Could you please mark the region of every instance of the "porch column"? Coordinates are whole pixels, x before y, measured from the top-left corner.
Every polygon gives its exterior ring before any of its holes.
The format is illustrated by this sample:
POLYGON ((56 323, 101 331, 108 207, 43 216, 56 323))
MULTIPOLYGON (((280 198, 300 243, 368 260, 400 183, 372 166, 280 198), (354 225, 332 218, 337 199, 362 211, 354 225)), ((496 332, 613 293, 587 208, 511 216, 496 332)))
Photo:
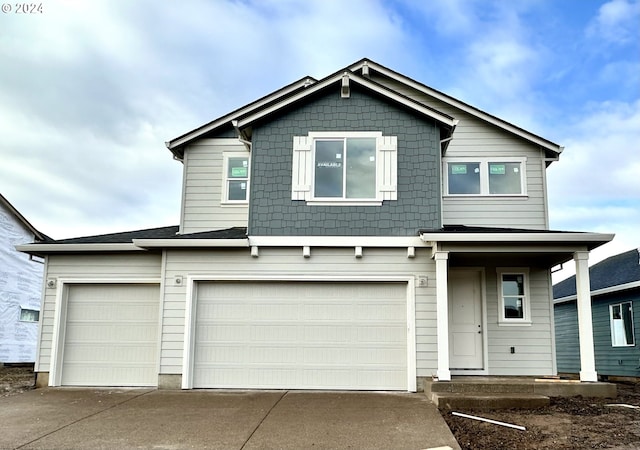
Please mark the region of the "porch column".
POLYGON ((437 376, 439 381, 451 381, 451 374, 449 368, 449 335, 448 326, 449 322, 448 317, 448 252, 444 251, 436 251, 434 256, 436 264, 436 281, 437 321, 437 376))
POLYGON ((574 253, 574 259, 576 266, 576 286, 579 338, 581 370, 580 371, 580 381, 594 382, 598 380, 595 368, 594 342, 593 337, 592 314, 590 290, 590 281, 588 263, 589 251, 578 251, 574 253))

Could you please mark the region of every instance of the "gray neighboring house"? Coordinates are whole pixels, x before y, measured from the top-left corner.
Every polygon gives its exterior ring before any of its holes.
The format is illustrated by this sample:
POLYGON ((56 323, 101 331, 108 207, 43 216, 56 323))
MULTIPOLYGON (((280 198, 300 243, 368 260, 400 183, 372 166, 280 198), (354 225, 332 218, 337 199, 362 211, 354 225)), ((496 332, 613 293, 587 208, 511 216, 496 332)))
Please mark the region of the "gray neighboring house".
MULTIPOLYGON (((611 376, 640 377, 640 349, 638 340, 640 336, 640 249, 634 249, 611 257, 590 267, 590 279, 592 303, 592 315, 596 370, 600 375, 611 376)), ((578 314, 576 302, 576 282, 573 276, 553 286, 554 300, 557 358, 558 371, 564 373, 579 373, 580 357, 578 342, 578 314)))
POLYGON ((15 245, 46 241, 47 237, 32 226, 5 197, 0 194, 0 363, 33 363, 36 359, 36 353, 44 266, 41 258, 27 255, 16 250, 15 245))
MULTIPOLYGON (((553 231, 548 227, 546 168, 559 159, 563 147, 372 61, 365 58, 322 79, 306 77, 166 143, 172 157, 183 166, 180 223, 176 226, 20 246, 20 250, 46 258, 46 284, 37 370, 37 385, 64 386, 157 386, 162 388, 325 389, 417 391, 425 379, 449 380, 456 375, 509 376, 543 376, 557 373, 550 268, 573 258, 586 285, 579 284, 578 301, 589 307, 588 258, 590 250, 612 240, 612 234, 553 231)), ((595 381, 589 314, 581 329, 581 380, 595 381)))

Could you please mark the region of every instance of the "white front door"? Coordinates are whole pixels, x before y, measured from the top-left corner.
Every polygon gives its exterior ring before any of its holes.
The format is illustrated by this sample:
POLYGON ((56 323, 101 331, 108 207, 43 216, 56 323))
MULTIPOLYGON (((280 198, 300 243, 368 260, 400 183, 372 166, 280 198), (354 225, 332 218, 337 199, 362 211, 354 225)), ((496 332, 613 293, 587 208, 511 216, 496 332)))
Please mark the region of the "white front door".
POLYGON ((449 273, 448 291, 449 295, 448 301, 449 307, 449 337, 450 369, 483 369, 482 291, 482 272, 474 269, 451 269, 449 273))

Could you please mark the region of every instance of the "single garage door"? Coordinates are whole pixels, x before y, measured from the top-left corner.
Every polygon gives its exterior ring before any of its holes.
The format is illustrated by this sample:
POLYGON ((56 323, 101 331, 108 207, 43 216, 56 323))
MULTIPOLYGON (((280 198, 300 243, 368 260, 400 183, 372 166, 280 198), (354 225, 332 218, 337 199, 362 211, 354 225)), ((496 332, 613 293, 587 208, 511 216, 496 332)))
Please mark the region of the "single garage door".
POLYGON ((159 286, 147 284, 113 284, 85 285, 79 284, 69 286, 68 294, 62 371, 61 380, 62 385, 101 386, 157 386, 157 366, 159 286))
POLYGON ((407 390, 406 283, 282 282, 205 282, 197 285, 193 386, 198 388, 343 389, 370 390, 407 390))

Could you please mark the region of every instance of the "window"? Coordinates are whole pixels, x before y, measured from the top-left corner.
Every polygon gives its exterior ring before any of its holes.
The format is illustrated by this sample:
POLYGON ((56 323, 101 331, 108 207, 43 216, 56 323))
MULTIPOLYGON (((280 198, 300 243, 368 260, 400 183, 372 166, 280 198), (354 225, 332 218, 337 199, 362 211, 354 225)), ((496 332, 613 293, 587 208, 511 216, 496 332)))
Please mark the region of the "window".
POLYGON ((523 169, 526 159, 520 158, 505 160, 500 158, 490 159, 486 158, 478 160, 459 158, 447 158, 444 163, 446 168, 445 172, 446 176, 445 185, 447 194, 452 196, 459 195, 526 195, 526 186, 523 169))
POLYGON ((37 310, 21 308, 20 313, 20 319, 18 320, 25 322, 38 322, 39 320, 39 311, 37 310))
POLYGON ((500 312, 499 319, 502 324, 530 324, 530 310, 528 290, 528 271, 525 269, 498 269, 498 288, 500 308, 500 312))
POLYGON ((228 153, 223 155, 224 161, 224 176, 223 195, 222 202, 227 204, 248 203, 249 173, 249 156, 242 154, 232 154, 228 153))
POLYGON ((615 347, 634 346, 634 336, 633 323, 632 302, 627 302, 623 303, 610 305, 611 336, 612 340, 612 346, 615 347))
POLYGON ((321 139, 315 140, 314 183, 314 198, 323 198, 376 199, 376 138, 346 138, 344 139, 321 139))
POLYGON ((385 200, 397 200, 397 138, 393 136, 383 136, 381 132, 311 132, 306 136, 295 136, 293 144, 292 200, 305 200, 307 204, 328 205, 334 204, 345 205, 379 205, 385 200))

